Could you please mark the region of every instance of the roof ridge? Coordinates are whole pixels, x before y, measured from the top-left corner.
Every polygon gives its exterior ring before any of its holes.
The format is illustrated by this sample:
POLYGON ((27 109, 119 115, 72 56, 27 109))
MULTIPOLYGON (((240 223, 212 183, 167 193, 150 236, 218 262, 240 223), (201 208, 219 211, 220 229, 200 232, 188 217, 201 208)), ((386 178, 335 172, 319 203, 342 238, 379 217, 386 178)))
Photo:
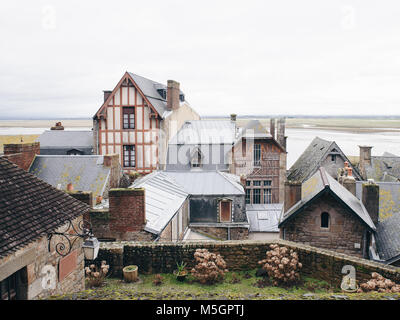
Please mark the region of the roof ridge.
POLYGON ((227 177, 226 174, 218 170, 215 171, 220 174, 223 178, 230 182, 234 187, 240 191, 244 191, 244 190, 243 186, 242 189, 240 189, 236 182, 234 182, 227 177))

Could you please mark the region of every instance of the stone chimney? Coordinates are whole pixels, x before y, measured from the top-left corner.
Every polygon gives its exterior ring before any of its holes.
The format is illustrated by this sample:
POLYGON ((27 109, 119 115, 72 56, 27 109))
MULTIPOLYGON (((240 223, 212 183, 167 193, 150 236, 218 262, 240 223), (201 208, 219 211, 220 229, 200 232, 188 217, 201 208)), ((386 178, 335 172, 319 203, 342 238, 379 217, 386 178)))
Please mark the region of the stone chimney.
POLYGON ((302 189, 302 185, 301 182, 295 181, 285 181, 285 187, 284 208, 284 212, 286 212, 295 204, 299 201, 301 200, 302 189))
POLYGON ((56 121, 55 126, 54 126, 49 129, 54 130, 64 130, 64 127, 63 127, 61 122, 57 122, 56 121))
POLYGON ((117 189, 110 189, 109 194, 109 203, 110 225, 110 231, 121 233, 142 231, 146 223, 145 210, 145 190, 142 188, 130 188, 124 189, 121 188, 117 189))
POLYGON ((121 180, 123 174, 121 168, 121 166, 119 162, 119 154, 108 154, 103 156, 103 166, 105 167, 109 167, 111 168, 110 175, 110 188, 116 188, 120 187, 120 178, 121 180))
POLYGON ((345 166, 345 170, 347 170, 347 176, 344 176, 342 182, 343 186, 355 196, 356 196, 356 181, 353 175, 352 174, 352 168, 346 166, 346 163, 345 166))
POLYGON ((359 169, 360 173, 365 180, 367 179, 366 170, 371 164, 371 152, 372 146, 359 146, 360 153, 359 160, 359 169))
POLYGON ((4 144, 4 157, 26 171, 28 171, 36 155, 40 154, 40 142, 35 142, 33 143, 28 143, 8 144, 4 144))
POLYGON ((112 91, 108 90, 105 90, 103 91, 104 95, 104 102, 107 100, 110 95, 111 95, 112 91))
POLYGON ((371 218, 375 225, 378 223, 379 219, 379 185, 375 184, 372 180, 365 183, 362 186, 362 203, 363 203, 371 218))
POLYGON ((179 106, 180 84, 177 82, 173 80, 168 80, 167 83, 167 109, 170 110, 176 110, 180 107, 179 106))
POLYGON ((236 122, 237 115, 236 114, 232 114, 231 113, 230 118, 232 122, 236 122))
POLYGON ((286 149, 286 145, 285 130, 285 118, 280 118, 278 119, 277 128, 277 139, 276 139, 281 146, 286 149))
POLYGON ((275 125, 276 120, 275 118, 271 118, 270 121, 270 133, 274 139, 276 138, 275 125))

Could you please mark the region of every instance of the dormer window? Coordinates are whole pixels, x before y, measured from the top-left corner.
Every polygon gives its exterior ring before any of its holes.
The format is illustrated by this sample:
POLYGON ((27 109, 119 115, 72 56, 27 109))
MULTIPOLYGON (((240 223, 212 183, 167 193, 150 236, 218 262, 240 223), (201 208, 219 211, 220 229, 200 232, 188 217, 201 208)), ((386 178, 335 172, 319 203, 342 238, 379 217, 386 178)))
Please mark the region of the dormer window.
POLYGON ((193 153, 191 159, 191 167, 194 168, 198 168, 202 166, 202 154, 199 148, 196 148, 193 153))
POLYGON ((167 90, 165 89, 159 89, 157 90, 160 95, 163 99, 167 99, 167 90))

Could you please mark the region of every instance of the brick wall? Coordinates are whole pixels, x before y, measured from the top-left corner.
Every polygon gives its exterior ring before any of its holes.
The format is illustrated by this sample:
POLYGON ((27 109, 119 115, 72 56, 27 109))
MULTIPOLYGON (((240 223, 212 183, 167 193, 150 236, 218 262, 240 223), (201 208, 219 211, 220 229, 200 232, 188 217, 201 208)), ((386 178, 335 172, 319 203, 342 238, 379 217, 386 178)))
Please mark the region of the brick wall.
POLYGON ((110 189, 109 194, 109 209, 93 210, 90 213, 90 219, 92 226, 94 235, 98 238, 106 239, 145 241, 150 241, 154 239, 154 235, 143 230, 146 222, 145 211, 145 191, 141 188, 134 189, 110 189))
POLYGON ((14 163, 24 170, 28 171, 29 168, 35 156, 40 154, 40 145, 39 141, 34 143, 30 143, 8 144, 4 144, 4 157, 10 161, 14 163))
POLYGON ((320 198, 312 203, 299 214, 284 224, 281 228, 281 239, 285 233, 284 240, 299 242, 313 246, 323 248, 334 250, 338 252, 354 255, 362 257, 365 244, 364 240, 366 229, 365 224, 360 221, 354 214, 349 211, 330 195, 325 194, 320 198), (330 216, 330 221, 328 229, 321 228, 321 212, 328 212, 330 216), (360 248, 355 248, 355 243, 360 244, 360 248))
POLYGON ((212 252, 221 254, 227 263, 228 269, 232 271, 247 270, 259 268, 258 261, 264 259, 266 251, 270 250, 269 245, 275 243, 286 246, 297 251, 303 266, 300 273, 320 280, 324 280, 336 286, 340 285, 343 275, 341 271, 344 265, 351 265, 355 267, 357 280, 362 281, 370 279, 370 274, 375 271, 396 282, 400 282, 400 268, 388 266, 378 263, 324 249, 320 249, 302 244, 281 240, 259 241, 243 241, 203 242, 157 243, 136 243, 128 242, 102 243, 98 260, 106 260, 111 267, 111 271, 114 275, 121 276, 122 268, 128 265, 138 265, 139 273, 172 273, 176 268, 176 263, 186 262, 189 269, 194 266, 193 254, 197 248, 205 248, 212 252))

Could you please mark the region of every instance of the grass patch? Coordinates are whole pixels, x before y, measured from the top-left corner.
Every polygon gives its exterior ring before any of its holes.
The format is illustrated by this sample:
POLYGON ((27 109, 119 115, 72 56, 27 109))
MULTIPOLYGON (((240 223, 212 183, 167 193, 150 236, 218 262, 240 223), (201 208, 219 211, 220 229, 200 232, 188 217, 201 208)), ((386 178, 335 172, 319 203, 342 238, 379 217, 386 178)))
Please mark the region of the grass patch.
POLYGON ((376 293, 362 294, 344 294, 338 289, 333 288, 326 282, 306 277, 296 286, 285 288, 272 286, 266 279, 267 286, 262 287, 258 287, 257 284, 262 278, 255 276, 256 270, 251 271, 235 272, 228 272, 225 277, 224 281, 213 285, 203 285, 195 281, 191 275, 188 276, 185 282, 179 282, 173 274, 161 274, 162 279, 162 283, 156 283, 157 275, 139 275, 139 282, 133 283, 126 283, 120 279, 114 278, 108 278, 103 286, 98 288, 88 289, 77 293, 50 297, 50 299, 73 300, 141 300, 145 299, 158 300, 202 300, 206 299, 263 300, 267 300, 332 299, 358 299, 365 300, 388 299, 388 297, 399 300, 400 296, 395 294, 380 294, 376 293))

